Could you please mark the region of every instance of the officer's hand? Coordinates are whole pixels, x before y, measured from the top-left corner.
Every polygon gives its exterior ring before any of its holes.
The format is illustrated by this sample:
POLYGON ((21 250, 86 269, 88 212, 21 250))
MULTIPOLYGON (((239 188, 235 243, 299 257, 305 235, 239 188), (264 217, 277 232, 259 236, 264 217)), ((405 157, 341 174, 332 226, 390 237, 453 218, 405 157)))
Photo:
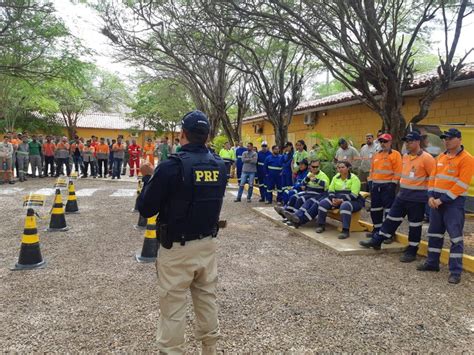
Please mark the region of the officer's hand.
POLYGON ((300 187, 301 190, 305 190, 306 187, 303 185, 301 186, 300 187))
POLYGON ((154 170, 154 169, 149 162, 145 162, 142 166, 141 164, 140 170, 143 176, 149 176, 153 174, 154 170))

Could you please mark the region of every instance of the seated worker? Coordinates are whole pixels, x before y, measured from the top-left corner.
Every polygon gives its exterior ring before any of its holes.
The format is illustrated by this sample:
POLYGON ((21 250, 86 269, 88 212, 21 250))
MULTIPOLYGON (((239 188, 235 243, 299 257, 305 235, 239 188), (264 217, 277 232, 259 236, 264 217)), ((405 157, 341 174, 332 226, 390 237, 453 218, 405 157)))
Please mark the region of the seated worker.
POLYGON ((297 226, 305 223, 315 218, 318 212, 319 201, 327 196, 327 193, 329 185, 329 179, 327 175, 320 170, 320 161, 316 160, 311 162, 310 167, 310 171, 300 186, 301 191, 291 197, 287 204, 283 207, 276 205, 275 209, 281 216, 287 219, 297 226))
POLYGON ((305 158, 303 160, 299 162, 299 169, 296 175, 294 185, 289 189, 284 190, 282 195, 283 203, 287 204, 291 196, 292 196, 302 191, 301 186, 304 180, 308 174, 309 173, 308 168, 308 162, 305 158))
POLYGON ((278 209, 277 211, 282 217, 286 218, 283 213, 283 211, 296 212, 306 201, 308 199, 319 193, 325 189, 327 190, 329 183, 329 179, 325 173, 320 170, 321 163, 317 160, 313 160, 309 166, 309 172, 302 184, 299 187, 301 191, 291 196, 285 206, 278 209), (308 184, 311 180, 307 177, 311 175, 319 179, 319 183, 315 184, 311 183, 309 187, 308 184))
POLYGON ((345 239, 350 236, 349 229, 351 223, 352 213, 361 210, 365 203, 364 199, 359 195, 361 188, 361 184, 359 179, 351 170, 352 165, 347 161, 341 161, 337 163, 337 169, 338 173, 333 178, 329 187, 329 197, 319 201, 318 222, 319 225, 316 230, 317 233, 322 233, 325 229, 326 218, 328 210, 339 208, 342 221, 342 231, 338 236, 339 239, 345 239))

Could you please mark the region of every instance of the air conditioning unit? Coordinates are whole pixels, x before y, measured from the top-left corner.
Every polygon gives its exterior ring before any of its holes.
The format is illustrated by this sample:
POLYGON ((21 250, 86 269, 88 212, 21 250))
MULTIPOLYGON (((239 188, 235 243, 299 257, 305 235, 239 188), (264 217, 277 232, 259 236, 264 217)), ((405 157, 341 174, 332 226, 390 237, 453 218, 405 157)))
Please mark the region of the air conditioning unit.
POLYGON ((261 124, 256 124, 252 127, 254 127, 254 133, 257 134, 262 134, 263 132, 263 125, 261 124))
POLYGON ((306 113, 304 117, 304 124, 307 125, 315 125, 317 116, 317 112, 309 112, 311 113, 306 113))

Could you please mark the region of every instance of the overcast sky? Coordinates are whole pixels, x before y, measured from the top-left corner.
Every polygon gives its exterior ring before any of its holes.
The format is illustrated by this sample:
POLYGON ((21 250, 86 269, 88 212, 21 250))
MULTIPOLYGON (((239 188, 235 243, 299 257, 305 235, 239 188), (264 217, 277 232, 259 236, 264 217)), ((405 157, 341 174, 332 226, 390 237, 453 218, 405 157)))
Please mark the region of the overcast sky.
MULTIPOLYGON (((101 20, 93 10, 82 4, 74 4, 67 0, 52 0, 59 14, 64 20, 69 27, 72 34, 80 38, 85 46, 93 49, 97 53, 91 60, 101 67, 117 74, 124 79, 134 75, 134 69, 126 63, 115 63, 114 60, 113 50, 109 44, 108 39, 100 33, 100 28, 101 20)), ((473 46, 474 28, 474 16, 470 16, 465 23, 459 44, 457 53, 460 55, 473 46)), ((432 39, 439 44, 433 46, 433 52, 437 54, 437 49, 443 38, 443 32, 439 31, 432 34, 432 39)), ((474 61, 474 53, 472 53, 466 62, 470 62, 474 61)))

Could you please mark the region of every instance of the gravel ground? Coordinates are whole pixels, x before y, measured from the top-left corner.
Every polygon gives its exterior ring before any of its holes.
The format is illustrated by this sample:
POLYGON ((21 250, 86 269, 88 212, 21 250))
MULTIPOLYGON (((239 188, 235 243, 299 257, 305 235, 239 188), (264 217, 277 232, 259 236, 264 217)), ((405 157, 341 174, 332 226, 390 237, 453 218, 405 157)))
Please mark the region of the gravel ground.
MULTIPOLYGON (((474 277, 464 272, 462 284, 447 285, 448 269, 443 266, 441 273, 416 273, 414 264, 400 264, 397 255, 385 254, 378 256, 339 256, 266 220, 251 213, 248 203, 233 204, 234 195, 228 193, 222 216, 228 220, 228 227, 219 235, 219 301, 222 338, 218 346, 224 353, 325 352, 402 352, 469 353, 474 349, 474 277)), ((158 315, 156 277, 153 265, 136 263, 132 255, 141 248, 143 233, 132 228, 138 216, 130 212, 134 202, 132 197, 109 197, 114 189, 135 188, 133 183, 80 180, 77 188, 102 188, 92 196, 79 198, 80 215, 66 215, 71 230, 65 233, 46 233, 47 220, 39 220, 41 250, 48 263, 46 269, 23 272, 12 272, 8 269, 17 261, 25 211, 20 207, 22 195, 0 195, 0 306, 0 352, 101 352, 157 352, 154 342, 158 315)), ((189 304, 187 332, 189 354, 199 349, 192 332, 194 315, 189 304)), ((22 187, 33 189, 40 184, 50 188, 52 179, 25 183, 22 187)))

